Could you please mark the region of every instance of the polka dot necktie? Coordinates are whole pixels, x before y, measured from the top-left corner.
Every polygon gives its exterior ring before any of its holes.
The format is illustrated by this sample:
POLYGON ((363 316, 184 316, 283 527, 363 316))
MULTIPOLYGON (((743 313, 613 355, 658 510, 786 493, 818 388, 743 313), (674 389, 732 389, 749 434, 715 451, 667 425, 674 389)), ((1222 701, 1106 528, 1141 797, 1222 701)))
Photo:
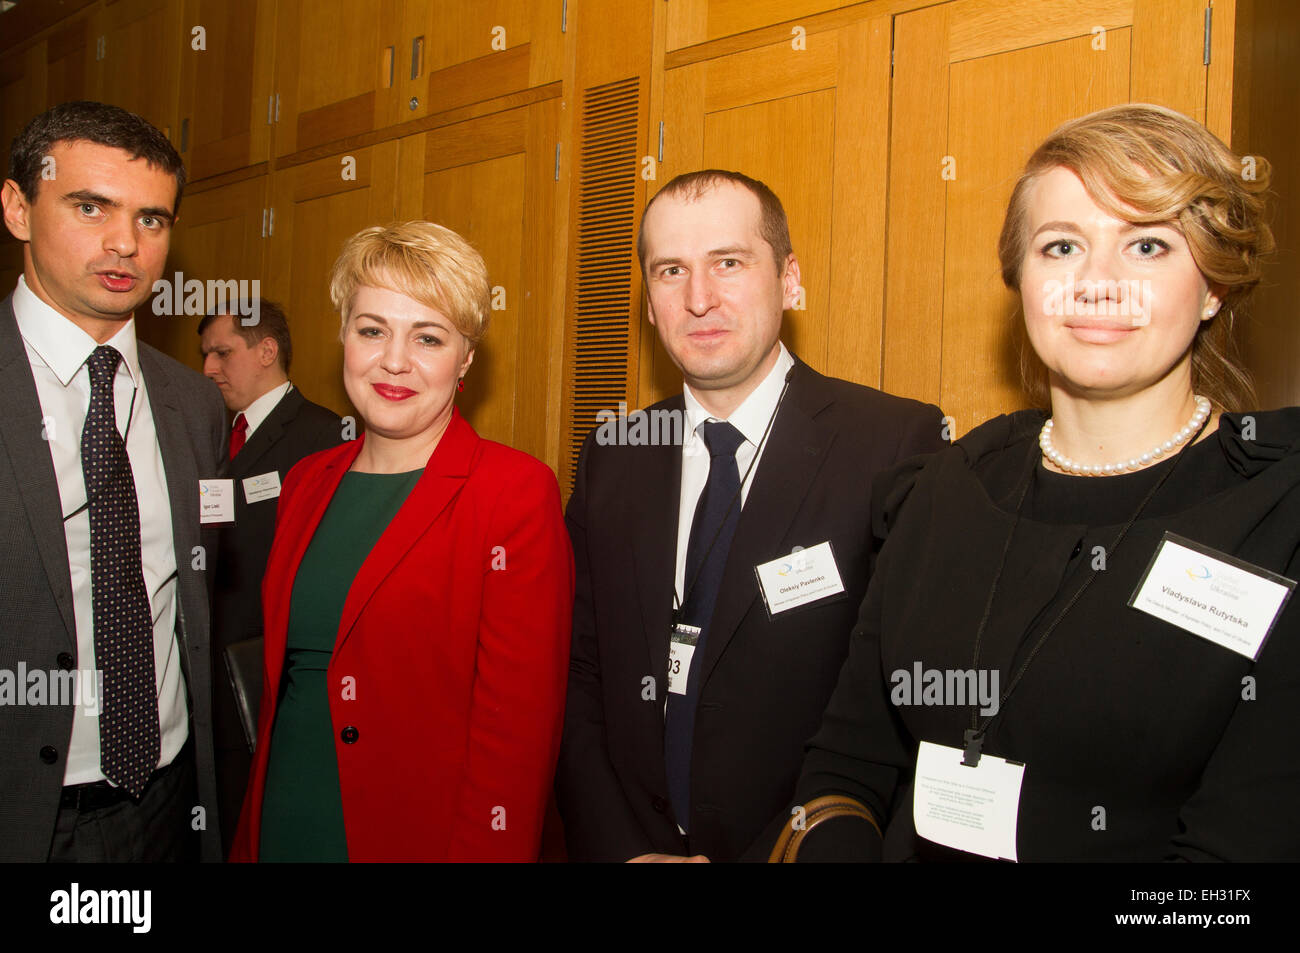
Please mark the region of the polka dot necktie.
POLYGON ((229 447, 229 457, 233 461, 246 442, 247 426, 247 420, 242 412, 237 414, 233 424, 229 447))
POLYGON ((81 458, 89 511, 95 658, 103 677, 103 696, 99 718, 101 769, 108 779, 138 798, 157 764, 161 745, 156 691, 152 617, 142 571, 139 509, 130 461, 116 423, 113 383, 121 356, 113 347, 99 346, 87 361, 91 383, 91 400, 81 439, 81 458))

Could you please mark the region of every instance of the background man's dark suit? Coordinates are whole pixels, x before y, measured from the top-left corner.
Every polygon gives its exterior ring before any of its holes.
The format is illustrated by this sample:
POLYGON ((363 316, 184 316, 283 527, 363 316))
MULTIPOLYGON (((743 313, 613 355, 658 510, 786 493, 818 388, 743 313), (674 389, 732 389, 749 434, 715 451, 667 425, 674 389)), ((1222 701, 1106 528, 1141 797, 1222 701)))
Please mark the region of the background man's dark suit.
POLYGON ((215 572, 215 597, 213 618, 212 667, 214 674, 214 720, 218 758, 218 778, 223 816, 233 818, 225 830, 227 852, 243 800, 251 760, 222 652, 229 644, 263 635, 261 584, 275 529, 278 498, 270 498, 247 504, 242 484, 244 479, 276 471, 281 482, 293 466, 306 455, 340 444, 342 435, 339 415, 307 400, 297 388, 291 388, 256 429, 233 460, 223 465, 222 475, 234 479, 236 521, 221 528, 220 542, 221 558, 215 572))
MULTIPOLYGON (((777 416, 739 520, 705 647, 691 664, 704 666, 692 747, 690 845, 679 835, 670 804, 664 758, 664 711, 681 473, 680 446, 601 446, 588 437, 566 516, 574 547, 577 573, 573 650, 557 790, 571 860, 623 861, 644 853, 703 854, 716 861, 738 859, 792 796, 807 739, 815 733, 847 651, 848 638, 866 588, 871 554, 870 502, 872 478, 902 459, 940 448, 941 423, 939 409, 821 375, 797 361, 788 392, 777 416), (769 618, 756 582, 754 566, 830 539, 846 592, 769 618)), ((682 412, 685 400, 679 395, 651 408, 682 412)))
MULTIPOLYGON (((0 303, 0 473, 0 669, 16 670, 20 661, 30 670, 76 669, 77 648, 72 588, 58 486, 49 446, 42 437, 42 411, 25 347, 17 326, 10 297, 0 303)), ((139 341, 139 360, 157 432, 168 487, 178 576, 177 636, 186 683, 190 738, 196 761, 199 804, 205 808, 206 826, 201 835, 203 860, 221 860, 212 733, 209 640, 209 573, 195 568, 198 559, 211 568, 216 558, 216 533, 200 528, 198 480, 215 477, 226 447, 225 409, 218 391, 209 380, 139 341)), ((74 716, 73 707, 42 705, 7 707, 0 714, 0 861, 46 861, 50 850, 74 716)))

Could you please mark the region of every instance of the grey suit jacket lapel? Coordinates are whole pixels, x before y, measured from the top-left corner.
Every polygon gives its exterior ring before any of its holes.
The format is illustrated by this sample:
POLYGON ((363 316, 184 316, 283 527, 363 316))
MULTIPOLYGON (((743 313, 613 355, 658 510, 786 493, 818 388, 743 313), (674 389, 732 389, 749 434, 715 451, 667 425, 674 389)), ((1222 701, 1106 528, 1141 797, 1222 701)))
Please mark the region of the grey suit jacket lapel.
MULTIPOLYGON (((822 465, 835 436, 833 429, 816 421, 816 415, 831 401, 819 377, 805 365, 799 365, 773 426, 739 520, 703 651, 701 679, 707 679, 751 606, 760 599, 753 566, 777 557, 779 544, 787 534, 822 465)), ((823 540, 798 541, 802 545, 816 545, 823 540)))
MULTIPOLYGON (((169 497, 178 580, 178 631, 183 643, 191 638, 190 624, 196 621, 189 617, 197 612, 198 577, 187 564, 194 556, 194 549, 199 546, 199 513, 198 472, 191 446, 201 438, 186 433, 180 398, 165 368, 149 348, 142 346, 139 351, 139 359, 161 452, 169 497)), ((188 645, 183 645, 182 656, 186 677, 190 678, 188 645)))
POLYGON ((3 397, 4 411, 0 415, 0 431, 17 483, 18 492, 25 510, 66 631, 68 648, 76 652, 75 617, 68 558, 57 481, 49 446, 44 438, 41 407, 25 346, 17 327, 11 295, 0 304, 0 393, 3 397))

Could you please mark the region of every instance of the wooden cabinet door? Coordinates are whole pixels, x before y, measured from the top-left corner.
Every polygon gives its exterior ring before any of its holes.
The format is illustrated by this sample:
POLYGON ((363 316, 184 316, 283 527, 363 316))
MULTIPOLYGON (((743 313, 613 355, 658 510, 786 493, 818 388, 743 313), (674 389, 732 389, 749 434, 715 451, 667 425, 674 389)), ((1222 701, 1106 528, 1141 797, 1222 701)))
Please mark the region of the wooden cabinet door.
POLYGON ((181 101, 180 106, 182 155, 192 181, 264 161, 269 157, 270 129, 273 118, 274 0, 186 0, 181 65, 181 101))
POLYGON ((106 0, 95 21, 93 45, 95 53, 96 99, 125 108, 146 118, 178 144, 180 139, 177 118, 179 102, 179 77, 182 48, 189 49, 181 27, 183 17, 183 0, 106 0))
POLYGON ((64 102, 90 98, 95 100, 99 95, 96 59, 98 52, 94 17, 84 16, 57 27, 45 41, 46 55, 46 78, 45 101, 37 111, 64 102))
MULTIPOLYGON (((704 168, 736 170, 768 183, 785 206, 804 285, 804 309, 787 312, 782 338, 795 354, 821 372, 877 386, 879 381, 885 218, 890 17, 877 17, 770 45, 666 69, 662 92, 663 156, 657 167, 657 184, 683 172, 704 168)), ((680 389, 680 376, 647 323, 642 323, 639 404, 643 406, 680 389)))
POLYGON ((281 156, 371 131, 386 124, 395 109, 401 0, 279 0, 276 14, 275 101, 272 106, 274 155, 281 156))
POLYGON ((0 175, 8 176, 10 149, 14 139, 32 119, 46 109, 48 41, 40 41, 24 49, 0 56, 0 160, 3 164, 0 175))
POLYGON ((489 328, 476 353, 457 406, 482 436, 514 446, 556 466, 559 432, 564 264, 557 227, 558 201, 554 169, 561 101, 557 98, 436 129, 403 143, 399 217, 433 221, 459 232, 484 256, 494 293, 489 328))
POLYGON ((344 414, 353 413, 342 383, 340 319, 329 300, 328 276, 345 240, 362 228, 394 220, 398 142, 391 141, 279 170, 272 175, 264 293, 286 305, 293 343, 292 379, 309 399, 344 414))
POLYGON ((400 94, 395 122, 450 110, 562 79, 564 65, 565 0, 406 0, 403 12, 403 31, 398 45, 400 94))
MULTIPOLYGON (((802 21, 817 15, 854 5, 846 0, 672 0, 668 8, 666 43, 669 51, 675 50, 779 24, 788 25, 787 33, 796 26, 806 26, 802 21)), ((853 19, 893 12, 887 9, 847 13, 853 19)), ((900 0, 888 0, 888 7, 897 7, 900 0)), ((872 7, 887 6, 878 0, 872 7)), ((926 0, 916 0, 918 5, 926 0)))
POLYGON ((887 289, 883 385, 886 390, 938 403, 954 421, 954 437, 994 415, 1025 407, 1016 360, 1016 325, 1022 321, 1019 297, 1002 286, 996 246, 1008 198, 1030 152, 1061 121, 1129 100, 1159 103, 1205 120, 1204 3, 1175 0, 1100 0, 1087 4, 1040 4, 1027 0, 957 1, 896 16, 891 122, 887 289))
MULTIPOLYGON (((239 294, 255 295, 263 275, 263 258, 268 239, 267 176, 256 176, 228 185, 184 193, 163 278, 171 285, 179 284, 183 293, 185 281, 196 280, 204 283, 205 299, 209 281, 224 281, 223 291, 236 288, 239 294)), ((139 337, 199 371, 202 367, 197 332, 200 315, 175 313, 174 297, 140 307, 136 319, 139 337)))

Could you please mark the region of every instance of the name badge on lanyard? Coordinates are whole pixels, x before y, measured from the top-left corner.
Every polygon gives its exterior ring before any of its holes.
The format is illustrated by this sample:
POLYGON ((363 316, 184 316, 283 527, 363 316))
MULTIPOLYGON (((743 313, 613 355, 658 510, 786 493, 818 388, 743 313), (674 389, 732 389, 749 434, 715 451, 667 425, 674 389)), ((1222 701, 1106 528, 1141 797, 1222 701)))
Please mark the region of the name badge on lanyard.
POLYGON ((1167 531, 1129 601, 1128 605, 1255 661, 1296 585, 1295 581, 1167 531))
POLYGON ((983 754, 974 766, 964 763, 964 750, 922 741, 919 746, 916 765, 913 814, 916 831, 923 838, 945 846, 991 858, 1017 861, 1016 840, 1019 802, 1025 764, 983 754))
POLYGON ((669 693, 682 695, 686 694, 690 668, 701 631, 700 627, 679 623, 674 626, 670 639, 670 651, 667 672, 669 693))

